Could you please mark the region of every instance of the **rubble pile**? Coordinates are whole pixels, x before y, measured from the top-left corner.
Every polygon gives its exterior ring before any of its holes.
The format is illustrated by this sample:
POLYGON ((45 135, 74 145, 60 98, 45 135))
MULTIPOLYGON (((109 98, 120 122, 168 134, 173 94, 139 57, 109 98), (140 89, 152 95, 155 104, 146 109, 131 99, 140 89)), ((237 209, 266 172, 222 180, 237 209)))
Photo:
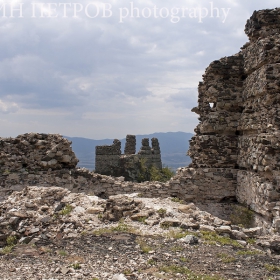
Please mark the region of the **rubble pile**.
POLYGON ((46 170, 50 169, 55 170, 65 168, 75 168, 78 162, 78 160, 71 148, 71 143, 60 135, 31 133, 27 133, 14 138, 0 138, 0 173, 3 175, 7 175, 12 172, 42 170, 46 170))

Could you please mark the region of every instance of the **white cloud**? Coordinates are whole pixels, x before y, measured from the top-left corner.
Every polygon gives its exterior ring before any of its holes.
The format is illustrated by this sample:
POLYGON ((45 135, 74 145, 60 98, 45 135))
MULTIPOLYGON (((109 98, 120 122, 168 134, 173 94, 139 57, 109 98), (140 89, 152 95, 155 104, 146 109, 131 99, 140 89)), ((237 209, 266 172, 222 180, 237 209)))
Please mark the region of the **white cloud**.
POLYGON ((16 103, 12 102, 5 102, 0 99, 0 112, 3 113, 7 114, 10 113, 16 113, 14 112, 18 111, 19 107, 16 103))
MULTIPOLYGON (((236 53, 247 40, 243 31, 246 21, 255 9, 272 8, 278 6, 278 1, 270 0, 263 2, 259 1, 223 0, 211 1, 177 0, 172 1, 162 0, 133 1, 135 7, 142 9, 146 7, 152 9, 155 5, 159 8, 186 7, 190 8, 199 6, 209 8, 212 1, 216 8, 231 8, 224 24, 221 18, 205 18, 201 24, 197 18, 181 17, 178 23, 171 23, 170 18, 126 18, 123 24, 119 23, 119 8, 129 7, 131 1, 117 0, 107 0, 112 6, 112 17, 108 18, 97 17, 91 20, 82 11, 78 18, 63 18, 60 9, 58 18, 31 18, 31 12, 28 8, 32 1, 25 1, 24 10, 24 18, 2 18, 0 10, 0 108, 1 116, 0 120, 2 136, 16 135, 27 131, 58 132, 65 135, 96 138, 123 137, 128 133, 143 134, 158 131, 192 131, 197 123, 197 115, 189 111, 197 102, 197 86, 205 69, 211 61, 236 53)), ((87 0, 81 0, 80 2, 86 6, 87 0)), ((102 1, 95 1, 100 5, 102 1)))

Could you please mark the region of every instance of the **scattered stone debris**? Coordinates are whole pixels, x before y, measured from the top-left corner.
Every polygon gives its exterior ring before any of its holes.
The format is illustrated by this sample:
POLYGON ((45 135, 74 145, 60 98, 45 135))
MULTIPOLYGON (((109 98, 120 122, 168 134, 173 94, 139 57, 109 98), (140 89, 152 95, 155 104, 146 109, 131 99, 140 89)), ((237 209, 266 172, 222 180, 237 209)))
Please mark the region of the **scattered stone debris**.
POLYGON ((259 236, 260 228, 244 228, 234 225, 228 220, 221 219, 201 209, 193 203, 183 204, 171 198, 141 198, 137 193, 128 195, 118 195, 105 199, 80 193, 73 193, 64 188, 31 186, 12 194, 4 201, 0 203, 0 261, 1 279, 98 279, 102 280, 115 279, 187 279, 191 276, 202 277, 206 275, 215 279, 260 279, 277 279, 280 275, 279 261, 280 243, 279 236, 259 236))

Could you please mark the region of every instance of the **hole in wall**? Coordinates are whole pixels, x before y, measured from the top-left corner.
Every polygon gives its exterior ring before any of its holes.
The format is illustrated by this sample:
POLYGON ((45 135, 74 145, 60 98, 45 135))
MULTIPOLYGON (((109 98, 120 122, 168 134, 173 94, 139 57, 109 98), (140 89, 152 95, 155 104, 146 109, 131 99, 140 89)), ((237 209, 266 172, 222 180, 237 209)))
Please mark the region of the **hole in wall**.
POLYGON ((234 196, 230 196, 222 198, 219 202, 222 203, 228 203, 237 202, 237 198, 234 196))
POLYGON ((108 199, 109 198, 108 194, 104 193, 106 192, 102 192, 98 194, 97 195, 97 196, 103 199, 108 199))
POLYGON ((215 108, 216 106, 216 102, 209 102, 210 109, 211 108, 215 108))

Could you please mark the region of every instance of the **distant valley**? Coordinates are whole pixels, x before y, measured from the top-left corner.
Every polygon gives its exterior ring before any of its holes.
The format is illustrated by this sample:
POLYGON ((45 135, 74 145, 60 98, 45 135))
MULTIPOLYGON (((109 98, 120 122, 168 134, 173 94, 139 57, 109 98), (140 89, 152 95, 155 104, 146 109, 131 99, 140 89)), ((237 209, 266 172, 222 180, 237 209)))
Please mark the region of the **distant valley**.
MULTIPOLYGON (((186 155, 186 153, 189 147, 189 141, 194 134, 182 132, 168 132, 166 133, 156 133, 144 135, 136 135, 136 152, 138 152, 141 146, 141 140, 144 138, 148 138, 150 139, 154 137, 158 138, 160 145, 162 160, 164 166, 167 166, 175 170, 180 167, 184 167, 191 163, 191 159, 186 155)), ((97 140, 85 138, 77 137, 73 137, 63 136, 72 142, 72 148, 79 160, 78 167, 84 167, 90 170, 95 170, 95 146, 100 145, 111 145, 114 139, 109 139, 97 140)), ((122 145, 122 153, 125 146, 125 138, 120 140, 122 145)))

